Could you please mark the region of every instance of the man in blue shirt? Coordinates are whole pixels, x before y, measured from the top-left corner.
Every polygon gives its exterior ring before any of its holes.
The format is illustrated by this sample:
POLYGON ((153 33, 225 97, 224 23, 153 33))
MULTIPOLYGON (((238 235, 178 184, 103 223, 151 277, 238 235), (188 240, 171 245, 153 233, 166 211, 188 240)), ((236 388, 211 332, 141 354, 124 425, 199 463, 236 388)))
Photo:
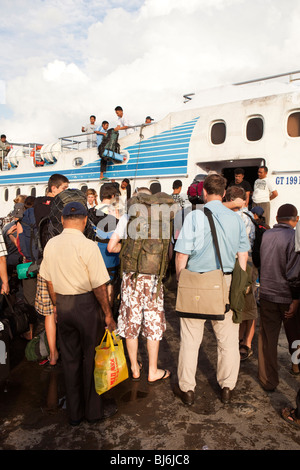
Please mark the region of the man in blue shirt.
MULTIPOLYGON (((234 268, 237 256, 242 269, 246 270, 248 252, 250 246, 243 221, 237 214, 223 205, 222 200, 225 194, 226 181, 221 175, 213 174, 206 177, 203 188, 205 206, 212 212, 217 234, 225 276, 229 291, 232 278, 231 274, 234 268)), ((186 269, 196 272, 207 272, 220 268, 213 242, 208 219, 201 210, 194 210, 186 218, 175 246, 176 256, 176 274, 178 280, 182 269, 186 269)), ((232 321, 232 311, 228 310, 223 321, 211 321, 218 343, 218 355, 217 380, 222 390, 221 396, 223 403, 228 403, 237 381, 240 363, 239 344, 239 324, 232 321)), ((180 318, 181 338, 178 367, 178 389, 175 393, 182 399, 183 403, 191 406, 194 402, 194 391, 196 384, 195 378, 197 369, 198 355, 203 335, 205 320, 190 318, 180 318)))
POLYGON ((102 142, 104 135, 105 137, 109 126, 109 124, 107 121, 103 121, 101 125, 94 131, 97 136, 97 146, 98 150, 101 160, 100 179, 104 178, 103 177, 103 174, 106 169, 106 164, 107 162, 101 158, 100 152, 100 148, 99 148, 102 142))

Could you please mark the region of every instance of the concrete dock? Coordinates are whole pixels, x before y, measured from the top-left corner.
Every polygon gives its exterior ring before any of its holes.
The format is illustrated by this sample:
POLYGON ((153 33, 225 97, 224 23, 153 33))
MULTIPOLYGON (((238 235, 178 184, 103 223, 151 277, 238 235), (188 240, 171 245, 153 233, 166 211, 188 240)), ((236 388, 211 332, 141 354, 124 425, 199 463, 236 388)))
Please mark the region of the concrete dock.
POLYGON ((291 365, 286 338, 283 329, 279 339, 278 356, 280 383, 275 392, 267 393, 261 388, 257 379, 257 331, 253 343, 254 354, 251 358, 241 363, 239 378, 231 405, 224 405, 220 399, 220 391, 216 379, 216 341, 210 323, 206 322, 205 334, 199 357, 195 405, 186 407, 173 393, 173 388, 177 381, 176 374, 179 345, 179 319, 175 312, 175 289, 166 289, 165 298, 167 329, 160 348, 159 365, 172 371, 172 377, 159 385, 151 386, 147 385, 147 356, 145 340, 140 339, 140 358, 144 366, 140 383, 128 379, 107 393, 106 397, 117 402, 118 414, 100 423, 91 425, 85 422, 76 427, 71 427, 68 423, 65 407, 63 374, 61 364, 53 368, 26 361, 24 354, 26 340, 15 338, 12 369, 7 386, 0 391, 0 450, 103 450, 114 453, 124 451, 174 451, 181 455, 183 451, 200 451, 204 449, 221 451, 280 450, 300 450, 300 430, 289 425, 282 418, 280 412, 284 406, 295 406, 295 399, 300 383, 300 378, 290 375, 291 365))

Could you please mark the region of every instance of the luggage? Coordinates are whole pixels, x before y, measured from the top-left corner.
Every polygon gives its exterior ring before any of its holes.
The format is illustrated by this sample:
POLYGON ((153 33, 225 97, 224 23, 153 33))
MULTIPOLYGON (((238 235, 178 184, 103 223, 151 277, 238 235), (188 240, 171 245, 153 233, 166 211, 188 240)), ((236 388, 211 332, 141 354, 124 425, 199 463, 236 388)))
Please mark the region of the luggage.
POLYGON ((49 347, 47 339, 46 332, 42 331, 39 335, 35 336, 32 340, 27 343, 25 350, 25 356, 28 361, 40 361, 48 357, 49 355, 49 347))
POLYGON ((161 192, 151 195, 140 193, 130 199, 127 204, 129 217, 127 228, 127 238, 123 240, 120 255, 120 273, 126 273, 133 272, 135 277, 139 274, 152 274, 158 276, 157 297, 160 290, 160 286, 168 268, 169 246, 173 229, 174 209, 173 211, 174 203, 173 197, 161 192))
POLYGON ((114 154, 120 154, 120 146, 118 142, 119 133, 112 128, 110 128, 107 132, 106 136, 104 136, 100 145, 99 146, 99 154, 102 159, 105 156, 114 158, 114 154))
POLYGON ((8 379, 10 371, 10 348, 11 334, 8 320, 4 319, 0 321, 0 384, 4 383, 8 379))
POLYGON ((29 317, 27 307, 25 304, 21 304, 17 302, 13 304, 9 295, 5 294, 4 295, 7 306, 3 309, 2 318, 8 322, 12 336, 13 337, 17 336, 29 331, 29 317))
MULTIPOLYGON (((75 189, 66 189, 54 197, 50 207, 50 210, 48 226, 48 240, 61 233, 63 229, 61 219, 62 212, 65 205, 71 202, 81 202, 87 209, 87 201, 86 196, 81 190, 75 189)), ((96 236, 94 230, 90 221, 88 219, 84 234, 86 237, 95 241, 96 236)))

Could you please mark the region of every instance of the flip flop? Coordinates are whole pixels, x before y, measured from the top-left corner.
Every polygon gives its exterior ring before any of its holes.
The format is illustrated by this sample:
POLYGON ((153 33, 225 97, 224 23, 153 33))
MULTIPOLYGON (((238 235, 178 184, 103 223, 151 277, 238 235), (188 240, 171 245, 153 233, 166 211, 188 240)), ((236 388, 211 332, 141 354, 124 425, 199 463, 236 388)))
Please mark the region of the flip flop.
POLYGON ((164 372, 163 376, 160 378, 153 381, 149 381, 148 379, 148 384, 151 385, 155 385, 153 384, 159 383, 170 378, 171 374, 171 372, 169 370, 165 369, 164 372), (166 374, 170 373, 169 374, 169 375, 166 374))
POLYGON ((138 377, 135 377, 131 376, 131 380, 134 382, 136 382, 140 381, 141 377, 141 373, 143 368, 143 366, 141 362, 138 362, 138 364, 140 368, 140 373, 138 377))
POLYGON ((294 409, 284 408, 281 413, 282 416, 285 421, 294 426, 300 429, 300 419, 296 418, 295 413, 296 410, 294 409))
POLYGON ((240 344, 240 360, 242 361, 247 359, 253 355, 253 350, 247 346, 242 344, 241 346, 240 344), (243 349, 246 352, 242 352, 243 349))

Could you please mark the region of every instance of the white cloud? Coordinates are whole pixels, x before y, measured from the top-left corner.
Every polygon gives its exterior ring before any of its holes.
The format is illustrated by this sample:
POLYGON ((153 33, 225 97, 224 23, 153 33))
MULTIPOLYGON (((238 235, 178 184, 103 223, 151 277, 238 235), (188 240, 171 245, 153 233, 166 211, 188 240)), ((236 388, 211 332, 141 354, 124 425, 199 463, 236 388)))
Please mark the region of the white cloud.
POLYGON ((114 108, 121 104, 135 122, 142 122, 147 113, 158 119, 182 104, 184 94, 219 85, 298 69, 297 61, 300 47, 298 22, 300 7, 297 0, 290 0, 288 9, 285 3, 278 0, 189 0, 129 0, 125 3, 117 0, 65 0, 34 0, 9 2, 4 0, 0 7, 5 20, 1 35, 6 47, 2 51, 0 80, 5 81, 7 105, 14 115, 13 119, 0 117, 0 129, 12 141, 53 141, 59 136, 78 133, 90 114, 96 114, 99 121, 106 118, 113 126, 116 120, 114 108))

